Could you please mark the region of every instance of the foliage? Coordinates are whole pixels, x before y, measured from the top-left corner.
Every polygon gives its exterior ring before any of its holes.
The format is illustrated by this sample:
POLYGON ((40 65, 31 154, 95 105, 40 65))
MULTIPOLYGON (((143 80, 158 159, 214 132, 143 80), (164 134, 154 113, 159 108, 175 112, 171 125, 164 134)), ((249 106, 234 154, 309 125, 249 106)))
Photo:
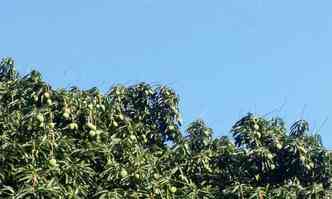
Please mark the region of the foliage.
POLYGON ((68 89, 54 89, 44 81, 39 71, 34 71, 22 77, 16 71, 14 61, 9 58, 4 58, 0 66, 0 198, 119 198, 282 198, 331 198, 330 185, 331 174, 330 165, 330 155, 322 145, 319 135, 309 135, 309 124, 303 120, 296 122, 288 134, 284 122, 279 118, 268 119, 250 113, 235 123, 231 130, 234 139, 226 137, 214 138, 212 129, 202 120, 196 120, 189 125, 184 135, 180 132, 181 122, 179 108, 179 98, 173 90, 165 86, 156 87, 143 83, 128 87, 121 85, 113 86, 108 93, 103 94, 96 88, 81 90, 75 87, 68 89))

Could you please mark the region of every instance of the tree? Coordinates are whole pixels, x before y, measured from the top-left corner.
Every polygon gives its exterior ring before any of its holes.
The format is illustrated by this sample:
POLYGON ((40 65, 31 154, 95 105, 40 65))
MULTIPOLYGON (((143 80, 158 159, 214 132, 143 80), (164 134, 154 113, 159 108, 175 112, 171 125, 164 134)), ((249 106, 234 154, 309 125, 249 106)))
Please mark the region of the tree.
POLYGON ((201 119, 193 121, 184 133, 180 132, 181 123, 179 105, 179 98, 173 90, 165 86, 153 86, 144 82, 132 86, 116 85, 103 95, 96 87, 84 91, 74 87, 67 89, 54 89, 42 79, 42 75, 36 70, 22 77, 16 72, 14 60, 5 57, 0 64, 0 198, 163 198, 327 198, 332 196, 330 188, 331 174, 331 154, 323 147, 320 136, 310 134, 309 124, 303 120, 296 122, 288 132, 282 119, 278 118, 269 119, 249 113, 234 124, 231 130, 233 138, 224 136, 219 138, 213 137, 213 130, 201 119))

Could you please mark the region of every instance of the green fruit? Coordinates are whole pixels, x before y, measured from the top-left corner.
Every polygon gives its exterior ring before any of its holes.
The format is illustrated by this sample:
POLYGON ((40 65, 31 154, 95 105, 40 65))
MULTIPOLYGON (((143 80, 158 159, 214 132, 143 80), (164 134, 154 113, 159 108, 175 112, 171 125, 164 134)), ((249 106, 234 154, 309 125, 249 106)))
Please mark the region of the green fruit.
POLYGON ((116 121, 112 121, 114 122, 112 123, 114 127, 118 127, 118 123, 116 121))
POLYGON ((120 113, 119 118, 120 120, 124 120, 124 116, 121 114, 120 113))
POLYGON ((97 129, 96 126, 89 122, 87 124, 88 129, 89 127, 90 129, 95 131, 97 129))
POLYGON ((49 106, 52 105, 52 100, 51 99, 47 99, 47 103, 49 106))
POLYGON ((50 94, 47 92, 44 93, 45 98, 50 98, 50 94))
POLYGON ((146 143, 148 141, 145 135, 144 134, 142 135, 143 141, 144 142, 146 143))
POLYGON ((130 140, 136 140, 136 136, 134 135, 130 135, 129 139, 130 137, 130 140))
POLYGON ((311 168, 314 168, 314 163, 310 162, 309 165, 311 168))
POLYGON ((155 194, 160 194, 161 190, 158 188, 157 187, 154 191, 155 194))
POLYGON ((279 151, 282 147, 282 145, 278 143, 276 146, 278 150, 279 148, 279 151))
POLYGON ((43 115, 39 113, 37 116, 37 120, 42 123, 43 121, 44 123, 44 116, 43 115))
POLYGON ((269 153, 268 156, 267 154, 268 159, 272 160, 273 159, 273 155, 269 153))
POLYGON ((69 119, 70 116, 68 112, 65 112, 64 111, 63 116, 65 119, 69 119))
POLYGON ((140 178, 140 175, 139 174, 135 174, 135 178, 138 179, 140 178))
POLYGON ((38 80, 38 78, 34 77, 31 78, 32 82, 36 83, 38 80))
POLYGON ((156 173, 152 176, 156 179, 159 179, 160 177, 160 175, 156 173))
POLYGON ((95 137, 97 133, 95 132, 97 131, 91 130, 90 129, 89 134, 91 137, 95 137))
POLYGON ((71 123, 67 126, 69 126, 69 129, 73 130, 78 128, 78 127, 77 123, 71 123))
POLYGON ((255 130, 258 130, 259 129, 259 125, 255 124, 254 127, 255 130))
POLYGON ((177 188, 173 186, 170 188, 171 193, 175 193, 177 190, 177 188))
POLYGON ((300 158, 301 161, 304 162, 305 162, 305 157, 301 155, 300 158))
POLYGON ((69 114, 71 112, 69 108, 65 108, 64 111, 64 112, 69 114))
POLYGON ((57 166, 57 162, 56 159, 53 158, 49 160, 49 165, 53 167, 57 166))
POLYGON ((48 126, 49 128, 53 129, 55 127, 55 123, 49 123, 48 126))
POLYGON ((127 172, 123 167, 120 172, 121 179, 122 178, 124 178, 128 176, 128 173, 127 172))
POLYGON ((172 125, 171 125, 167 128, 172 131, 173 130, 176 128, 172 125))

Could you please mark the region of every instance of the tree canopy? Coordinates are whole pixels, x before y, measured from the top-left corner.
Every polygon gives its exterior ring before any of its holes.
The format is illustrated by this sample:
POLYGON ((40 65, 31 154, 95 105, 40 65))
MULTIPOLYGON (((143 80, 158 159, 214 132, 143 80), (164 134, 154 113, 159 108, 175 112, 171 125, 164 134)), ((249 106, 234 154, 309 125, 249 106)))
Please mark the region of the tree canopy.
POLYGON ((179 96, 168 86, 155 86, 145 83, 140 83, 132 86, 118 85, 114 86, 105 94, 96 88, 85 90, 74 87, 67 89, 54 89, 42 79, 42 75, 37 71, 32 71, 24 76, 19 75, 11 58, 3 58, 0 64, 0 198, 61 198, 65 199, 92 198, 149 198, 153 199, 192 198, 322 198, 332 197, 330 189, 331 179, 330 153, 323 146, 319 135, 310 133, 309 124, 304 120, 299 120, 288 130, 282 118, 267 118, 249 113, 234 124, 230 131, 232 136, 215 137, 211 128, 201 119, 192 122, 184 133, 180 131, 181 121, 179 106, 179 96))

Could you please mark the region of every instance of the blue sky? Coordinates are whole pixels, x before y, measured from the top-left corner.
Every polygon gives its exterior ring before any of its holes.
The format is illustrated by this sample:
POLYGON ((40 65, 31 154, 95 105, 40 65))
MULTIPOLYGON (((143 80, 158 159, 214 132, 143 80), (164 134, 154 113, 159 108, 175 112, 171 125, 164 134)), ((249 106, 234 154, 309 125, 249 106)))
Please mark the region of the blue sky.
POLYGON ((223 1, 217 0, 205 1, 171 0, 165 1, 157 0, 123 1, 105 0, 87 1, 83 0, 29 1, 8 0, 1 2, 0 21, 0 56, 10 56, 16 59, 20 73, 26 73, 33 69, 41 70, 45 79, 57 88, 77 85, 83 88, 89 88, 95 85, 106 91, 112 84, 123 83, 129 85, 143 81, 155 84, 165 84, 175 89, 181 98, 181 108, 185 125, 196 118, 204 118, 214 130, 216 135, 228 135, 232 124, 249 111, 261 114, 272 112, 269 116, 282 116, 289 125, 294 121, 302 117, 310 121, 312 131, 320 130, 325 146, 332 148, 332 111, 331 107, 332 97, 332 55, 332 24, 331 1, 305 1, 295 0, 265 1, 261 0, 241 1, 223 1))

